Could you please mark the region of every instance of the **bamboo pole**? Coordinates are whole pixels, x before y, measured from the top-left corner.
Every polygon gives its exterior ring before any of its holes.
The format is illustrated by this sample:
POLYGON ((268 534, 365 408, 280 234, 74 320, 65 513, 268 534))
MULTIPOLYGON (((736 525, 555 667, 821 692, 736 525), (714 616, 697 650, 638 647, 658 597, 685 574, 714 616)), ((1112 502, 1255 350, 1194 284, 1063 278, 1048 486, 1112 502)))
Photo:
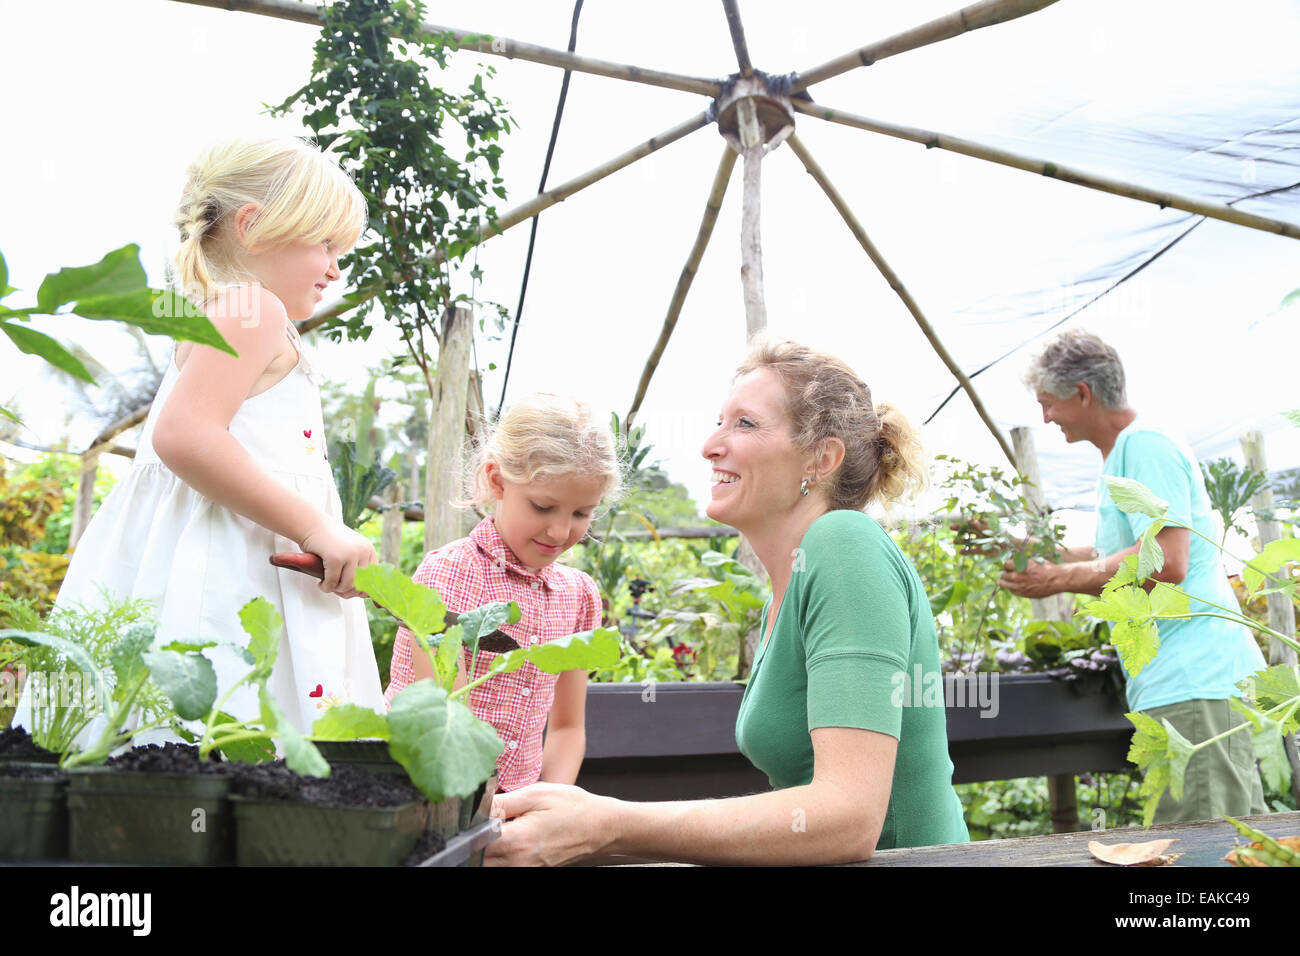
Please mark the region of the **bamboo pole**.
MULTIPOLYGON (((1260 514, 1271 514, 1274 506, 1272 488, 1267 484, 1250 502, 1256 518, 1261 548, 1281 537, 1281 524, 1274 519, 1262 518, 1260 514)), ((1296 633, 1294 604, 1288 595, 1275 593, 1267 596, 1269 627, 1291 637, 1296 633)), ((1240 438, 1247 470, 1268 474, 1263 438, 1259 431, 1251 430, 1243 434, 1240 438)), ((1291 788, 1294 797, 1300 801, 1300 748, 1297 744, 1297 734, 1284 736, 1283 745, 1291 770, 1291 788)), ((1271 636, 1268 640, 1270 666, 1281 664, 1293 666, 1297 663, 1296 651, 1271 636)))
POLYGON ((748 49, 743 27, 736 0, 721 0, 726 17, 741 76, 748 77, 754 72, 748 49))
POLYGON ((767 327, 763 281, 761 242, 761 166, 764 149, 764 132, 752 99, 742 99, 737 104, 739 124, 738 131, 743 151, 743 191, 741 229, 741 279, 746 321, 746 340, 767 327))
MULTIPOLYGON (((1080 830, 1076 778, 1072 772, 1047 776, 1050 816, 1054 833, 1075 832, 1080 830)), ((1022 494, 1036 511, 1045 512, 1048 507, 1042 487, 1032 430, 1022 426, 1011 429, 1011 437, 1019 473, 1028 483, 1022 487, 1022 494)), ((1030 599, 1031 608, 1034 619, 1046 621, 1068 621, 1071 617, 1072 597, 1068 594, 1057 594, 1046 598, 1030 599)))
POLYGON ((685 300, 711 237, 736 160, 736 154, 729 145, 725 145, 706 203, 705 211, 692 248, 678 278, 659 337, 647 360, 639 381, 634 399, 625 419, 626 426, 630 428, 645 396, 649 385, 676 325, 685 300))
POLYGON ((1164 208, 1171 207, 1195 214, 1300 240, 1300 225, 1245 212, 1227 205, 1212 203, 1115 179, 929 130, 901 125, 848 113, 794 98, 793 105, 797 111, 829 121, 922 144, 929 148, 939 148, 1131 199, 1152 203, 1164 208))
MULTIPOLYGON (((519 59, 575 71, 710 96, 717 96, 722 88, 722 81, 654 70, 576 55, 563 50, 548 48, 503 37, 495 37, 423 21, 420 26, 428 35, 452 35, 462 48, 509 59, 519 59)), ((323 25, 319 6, 294 0, 173 0, 178 2, 233 11, 251 13, 318 26, 323 25)))
MULTIPOLYGON (((617 171, 709 124, 709 113, 703 112, 672 128, 616 156, 602 164, 549 190, 535 196, 499 216, 493 228, 485 224, 478 229, 474 242, 481 242, 537 215, 545 209, 560 202, 617 171)), ((369 296, 339 301, 324 307, 309 318, 297 324, 300 334, 312 331, 329 320, 368 301, 369 296)), ((443 260, 444 254, 440 249, 430 260, 435 265, 443 260)))
POLYGON ((826 194, 872 261, 898 295, 937 354, 967 393, 978 415, 993 435, 1012 466, 1017 467, 1016 458, 1006 439, 991 419, 970 380, 947 351, 916 302, 876 247, 821 168, 811 156, 797 136, 792 134, 787 141, 806 169, 826 194))
POLYGON ((799 73, 794 87, 795 91, 862 66, 868 66, 881 59, 960 35, 967 32, 1015 19, 1048 6, 1056 0, 982 0, 976 3, 888 38, 846 53, 818 66, 799 73))

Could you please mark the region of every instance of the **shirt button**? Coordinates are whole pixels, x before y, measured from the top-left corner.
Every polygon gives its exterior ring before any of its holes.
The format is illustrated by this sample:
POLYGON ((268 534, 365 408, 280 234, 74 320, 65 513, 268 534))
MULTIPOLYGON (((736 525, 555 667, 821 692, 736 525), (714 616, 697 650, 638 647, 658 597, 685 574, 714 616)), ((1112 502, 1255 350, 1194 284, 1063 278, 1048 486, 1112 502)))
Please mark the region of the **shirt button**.
POLYGON ((536 589, 540 586, 540 582, 533 580, 530 585, 532 589, 536 589))
POLYGON ((508 745, 509 749, 514 750, 518 748, 518 742, 511 740, 508 745))
POLYGON ((527 687, 523 687, 521 691, 521 695, 525 697, 531 696, 531 689, 527 687))

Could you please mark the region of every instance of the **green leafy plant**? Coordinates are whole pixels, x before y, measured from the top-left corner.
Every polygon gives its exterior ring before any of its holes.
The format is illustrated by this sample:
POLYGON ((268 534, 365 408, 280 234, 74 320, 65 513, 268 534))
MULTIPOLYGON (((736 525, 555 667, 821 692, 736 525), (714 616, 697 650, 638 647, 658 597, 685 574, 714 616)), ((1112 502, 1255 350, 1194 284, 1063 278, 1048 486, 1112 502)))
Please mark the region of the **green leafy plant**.
MULTIPOLYGON (((360 244, 343 261, 357 287, 352 302, 370 301, 396 324, 433 393, 425 335, 437 336, 436 322, 448 306, 465 298, 451 295, 450 263, 462 258, 495 224, 495 211, 488 199, 506 197, 498 171, 501 148, 496 141, 512 124, 501 101, 486 91, 483 78, 495 74, 489 67, 458 92, 433 86, 426 77, 430 63, 442 69, 459 42, 452 35, 427 36, 422 27, 425 5, 419 0, 338 0, 321 8, 322 30, 316 45, 310 81, 273 109, 280 114, 299 107, 320 145, 336 152, 369 204, 371 241, 360 244), (464 142, 464 152, 451 152, 452 142, 464 142)), ((333 338, 368 338, 367 307, 324 326, 333 338)))
POLYGON ((520 611, 515 603, 494 602, 461 614, 457 625, 445 628, 446 608, 436 590, 420 585, 388 564, 375 564, 357 571, 357 587, 405 623, 422 652, 426 654, 436 676, 414 682, 395 695, 387 716, 350 703, 332 707, 312 726, 314 739, 345 740, 367 737, 388 740, 390 755, 406 769, 413 783, 431 800, 438 801, 449 795, 466 796, 491 775, 503 746, 492 727, 476 718, 465 703, 473 689, 501 674, 512 672, 529 663, 546 673, 613 666, 620 656, 619 634, 603 627, 497 655, 484 674, 453 690, 462 648, 471 653, 470 674, 475 672, 480 639, 502 625, 519 621, 520 611))
MULTIPOLYGON (((1105 477, 1112 499, 1123 512, 1153 518, 1139 539, 1139 552, 1126 558, 1097 601, 1090 602, 1080 611, 1113 622, 1112 638, 1128 672, 1138 674, 1160 651, 1157 620, 1183 620, 1199 617, 1222 618, 1265 633, 1299 651, 1300 643, 1236 611, 1196 597, 1198 604, 1213 609, 1191 611, 1189 595, 1178 586, 1158 581, 1147 591, 1148 578, 1163 567, 1164 555, 1155 537, 1165 526, 1183 527, 1222 550, 1222 545, 1168 514, 1168 505, 1135 479, 1105 477)), ((1165 718, 1159 721, 1140 712, 1126 715, 1136 728, 1128 758, 1146 772, 1140 795, 1145 798, 1144 825, 1149 826, 1164 790, 1181 801, 1187 765, 1196 753, 1233 734, 1249 730, 1266 786, 1280 790, 1291 777, 1281 738, 1300 729, 1300 666, 1278 664, 1257 673, 1242 684, 1246 699, 1234 699, 1231 705, 1247 719, 1240 725, 1195 745, 1188 741, 1165 718)), ((1274 578, 1290 561, 1300 560, 1300 538, 1275 540, 1244 565, 1243 579, 1250 596, 1275 592, 1295 597, 1296 584, 1289 574, 1274 578)))
POLYGON ((935 460, 941 472, 934 485, 947 496, 927 520, 895 533, 894 539, 912 562, 928 589, 945 671, 961 673, 994 670, 1019 659, 1021 630, 1032 621, 1029 601, 1016 597, 997 584, 1008 561, 1021 570, 1032 560, 1056 560, 1063 532, 1049 514, 1033 508, 1023 496, 1024 479, 997 468, 987 468, 940 454, 935 460))
POLYGON ((1220 545, 1225 544, 1228 533, 1234 529, 1244 536, 1247 532, 1245 528, 1239 525, 1236 520, 1239 514, 1250 507, 1251 499, 1268 484, 1268 476, 1264 473, 1242 468, 1230 458, 1224 457, 1200 464, 1207 491, 1213 508, 1221 517, 1224 530, 1220 545))
POLYGON ((689 663, 700 680, 728 680, 737 678, 738 664, 743 654, 743 643, 749 634, 758 629, 766 599, 766 586, 749 569, 725 554, 711 550, 703 553, 700 560, 713 576, 684 578, 674 582, 669 589, 671 598, 681 603, 675 608, 661 612, 639 637, 647 645, 670 639, 682 642, 689 641, 694 651, 689 663))
MULTIPOLYGON (((93 265, 62 269, 46 276, 38 290, 36 305, 18 308, 0 304, 0 329, 22 353, 33 354, 84 382, 95 381, 83 362, 53 337, 29 327, 30 319, 37 315, 75 315, 88 319, 121 321, 138 327, 147 333, 167 335, 215 347, 234 355, 234 351, 203 313, 174 292, 150 289, 139 259, 139 246, 130 244, 109 253, 93 265)), ((8 285, 8 268, 0 254, 0 300, 18 290, 8 285)), ((15 417, 6 410, 0 409, 9 418, 15 417)))
POLYGON ((343 520, 348 527, 356 529, 362 523, 364 514, 368 508, 371 497, 379 494, 396 480, 396 472, 376 461, 361 462, 359 458, 356 442, 338 438, 330 443, 330 461, 341 499, 343 520))
MULTIPOLYGON (((12 634, 7 661, 24 678, 30 707, 29 730, 37 744, 50 752, 65 753, 104 706, 108 684, 100 675, 114 672, 114 650, 123 633, 153 629, 153 607, 140 599, 117 599, 105 593, 98 607, 88 608, 80 606, 58 607, 43 620, 31 605, 18 601, 5 601, 3 609, 13 628, 5 633, 12 634)), ((146 684, 135 692, 137 711, 149 720, 167 713, 167 701, 155 685, 146 684)))

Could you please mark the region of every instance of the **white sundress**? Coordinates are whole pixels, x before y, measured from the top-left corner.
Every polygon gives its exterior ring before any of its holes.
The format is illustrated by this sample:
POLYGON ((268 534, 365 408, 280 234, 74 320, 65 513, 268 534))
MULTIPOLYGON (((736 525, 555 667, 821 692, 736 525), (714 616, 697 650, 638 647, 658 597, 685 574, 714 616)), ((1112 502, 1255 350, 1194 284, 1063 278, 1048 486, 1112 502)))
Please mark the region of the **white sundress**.
MULTIPOLYGON (((267 562, 272 552, 298 552, 297 544, 211 501, 181 481, 159 459, 151 443, 155 423, 180 373, 172 360, 147 418, 131 472, 105 499, 79 541, 57 599, 58 605, 102 606, 101 587, 115 595, 149 599, 156 607, 159 644, 175 640, 249 644, 237 613, 248 601, 260 596, 270 600, 284 619, 284 630, 268 690, 299 731, 309 732, 326 699, 357 703, 383 713, 385 706, 362 598, 346 599, 319 591, 317 581, 299 572, 274 568, 267 562)), ((227 429, 269 475, 329 515, 341 517, 341 504, 327 457, 319 388, 299 343, 299 362, 281 381, 243 402, 227 429)), ((218 673, 218 698, 251 667, 230 648, 218 646, 204 651, 218 673)), ((255 691, 245 685, 222 708, 238 719, 256 719, 261 710, 255 691)), ((148 731, 136 743, 175 738, 169 734, 148 731)))

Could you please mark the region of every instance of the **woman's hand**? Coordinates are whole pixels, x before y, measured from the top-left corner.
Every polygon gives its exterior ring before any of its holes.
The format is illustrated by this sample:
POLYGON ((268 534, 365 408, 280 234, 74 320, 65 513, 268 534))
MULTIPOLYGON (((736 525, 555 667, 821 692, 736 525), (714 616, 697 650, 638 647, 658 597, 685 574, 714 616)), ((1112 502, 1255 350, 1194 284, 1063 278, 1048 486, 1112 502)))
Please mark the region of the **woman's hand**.
POLYGON ((299 542, 301 550, 319 555, 324 565, 324 577, 319 586, 322 592, 335 594, 343 598, 359 597, 361 593, 354 588, 354 578, 357 569, 377 562, 377 555, 369 540, 340 522, 333 522, 316 527, 299 542))
POLYGON ((601 852, 610 843, 616 824, 617 802, 611 798, 591 794, 577 787, 557 784, 537 783, 512 792, 496 794, 490 816, 503 822, 501 836, 487 846, 484 864, 491 866, 557 866, 601 852))

